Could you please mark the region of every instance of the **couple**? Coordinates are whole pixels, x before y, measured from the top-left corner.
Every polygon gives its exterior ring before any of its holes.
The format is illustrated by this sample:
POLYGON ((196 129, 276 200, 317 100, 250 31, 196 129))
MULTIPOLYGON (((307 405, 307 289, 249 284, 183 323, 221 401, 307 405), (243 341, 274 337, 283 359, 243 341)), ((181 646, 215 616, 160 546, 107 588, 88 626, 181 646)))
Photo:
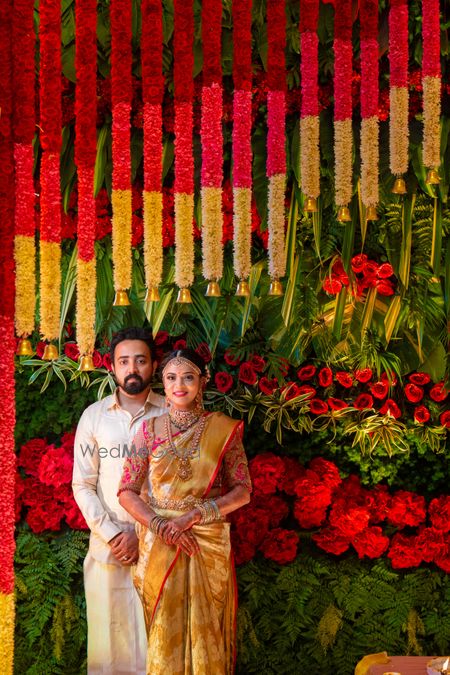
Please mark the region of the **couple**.
POLYGON ((197 353, 186 349, 169 354, 159 366, 167 401, 150 391, 150 383, 156 366, 151 336, 143 329, 131 328, 118 332, 111 342, 111 362, 118 387, 114 394, 90 406, 80 420, 75 441, 74 494, 91 530, 90 544, 84 567, 88 623, 88 673, 113 675, 136 674, 227 674, 233 671, 236 597, 227 515, 249 501, 251 487, 242 442, 242 424, 221 413, 208 413, 203 409, 202 395, 208 376, 204 362, 197 353), (136 600, 133 581, 141 598, 145 623, 144 629, 140 604, 136 600), (139 543, 134 532, 136 520, 139 543))

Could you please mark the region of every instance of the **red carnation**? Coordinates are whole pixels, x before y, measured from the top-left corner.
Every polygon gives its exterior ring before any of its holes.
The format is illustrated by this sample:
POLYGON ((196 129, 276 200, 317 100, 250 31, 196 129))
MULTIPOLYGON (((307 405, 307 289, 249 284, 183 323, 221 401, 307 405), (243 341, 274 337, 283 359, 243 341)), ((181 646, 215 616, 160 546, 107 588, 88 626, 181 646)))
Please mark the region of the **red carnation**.
POLYGON ((379 410, 380 414, 385 415, 387 414, 397 419, 401 416, 401 411, 396 402, 392 399, 387 399, 383 405, 379 410))
POLYGON ((358 396, 355 400, 353 406, 354 404, 354 407, 361 410, 366 409, 373 408, 373 399, 371 395, 363 393, 358 396))
POLYGON ((179 338, 181 339, 176 340, 171 348, 175 351, 182 350, 187 348, 187 342, 185 339, 179 338))
POLYGON ((319 527, 325 523, 327 516, 327 507, 323 506, 308 504, 305 505, 301 500, 296 500, 294 503, 293 513, 299 524, 304 529, 309 529, 319 527))
POLYGON ((253 504, 254 498, 252 502, 230 515, 230 519, 233 527, 241 537, 256 547, 260 544, 266 535, 269 529, 270 523, 269 515, 266 509, 255 508, 253 504), (255 523, 258 523, 258 527, 255 527, 255 523))
POLYGON ((272 395, 274 391, 278 388, 278 382, 277 378, 273 378, 269 380, 267 377, 261 377, 258 383, 260 390, 264 393, 268 395, 272 395))
POLYGON ((215 384, 218 390, 222 393, 226 393, 232 388, 233 384, 233 379, 229 372, 221 371, 216 373, 214 378, 215 384))
POLYGON ((249 468, 255 494, 275 494, 278 485, 281 481, 285 470, 284 464, 281 458, 270 452, 257 455, 249 463, 249 468))
POLYGON ((446 555, 447 549, 447 545, 445 536, 443 532, 435 529, 433 528, 422 528, 416 538, 416 545, 420 552, 422 559, 426 562, 433 562, 438 558, 446 555))
POLYGON ((234 356, 232 352, 228 349, 227 349, 224 354, 224 359, 227 364, 233 366, 235 366, 239 364, 241 360, 238 357, 234 356))
POLYGON ((408 383, 404 389, 405 395, 408 400, 413 403, 417 403, 422 400, 424 393, 423 389, 417 385, 412 383, 408 383))
POLYGON ((432 525, 437 529, 444 532, 450 532, 450 496, 446 495, 441 495, 441 496, 432 500, 429 505, 429 514, 432 525))
POLYGON ((393 538, 387 555, 391 560, 392 567, 396 569, 419 566, 422 561, 422 556, 420 548, 417 545, 417 537, 408 537, 400 533, 396 533, 393 538))
POLYGON ((66 356, 67 356, 74 361, 77 361, 80 355, 78 345, 75 343, 66 343, 64 346, 64 352, 66 356))
POLYGON ((236 565, 240 565, 250 561, 254 557, 256 553, 256 546, 252 543, 246 540, 245 536, 237 532, 233 531, 231 533, 231 540, 234 557, 236 565))
POLYGON ((388 383, 382 381, 378 381, 370 385, 370 390, 372 394, 375 398, 380 400, 384 399, 387 395, 389 388, 388 383))
POLYGON ((434 556, 434 561, 437 566, 448 574, 450 574, 450 544, 447 543, 443 551, 434 556))
POLYGON ((423 386, 429 383, 431 379, 429 375, 427 373, 418 372, 410 374, 408 378, 410 382, 416 385, 423 386))
POLYGON ((339 555, 347 551, 350 545, 348 538, 344 537, 339 530, 331 527, 322 529, 319 533, 314 534, 312 538, 319 547, 327 552, 335 555, 339 555))
POLYGON ((257 381, 258 377, 250 362, 244 362, 240 365, 238 377, 240 381, 246 384, 250 385, 254 385, 257 381))
POLYGON ((40 533, 46 530, 51 530, 56 531, 60 529, 60 524, 64 514, 63 507, 57 502, 51 499, 47 501, 32 507, 29 510, 26 516, 25 520, 34 533, 40 533))
POLYGON ((368 508, 364 505, 359 505, 355 503, 347 502, 345 500, 339 499, 334 502, 330 511, 329 520, 330 526, 341 532, 342 536, 351 539, 357 534, 365 529, 369 525, 370 514, 368 508))
POLYGON ((336 489, 342 482, 337 466, 332 462, 320 457, 316 457, 309 463, 309 469, 319 475, 332 490, 336 489))
POLYGON ((350 373, 343 371, 339 371, 335 373, 335 378, 343 387, 347 388, 351 388, 353 385, 353 379, 350 373))
POLYGON ((304 476, 298 479, 295 483, 295 492, 298 497, 294 505, 294 515, 301 527, 306 529, 319 526, 325 521, 327 509, 331 502, 332 498, 333 486, 325 482, 318 474, 311 470, 307 470, 304 476))
POLYGON ((31 476, 37 477, 39 473, 39 464, 47 449, 47 442, 43 439, 32 439, 26 443, 21 447, 17 463, 19 467, 23 467, 27 474, 31 476))
POLYGON ((366 264, 368 259, 366 254, 361 254, 353 257, 351 261, 351 266, 354 273, 362 273, 363 270, 366 264))
POLYGON ((298 379, 302 381, 306 381, 312 379, 314 376, 316 372, 317 368, 313 365, 308 365, 301 368, 297 371, 297 375, 298 379))
POLYGON ((440 423, 443 427, 448 428, 450 428, 450 410, 447 410, 440 415, 440 423))
POLYGON ((355 375, 355 379, 360 382, 362 383, 366 383, 371 380, 372 376, 373 376, 373 372, 371 368, 363 368, 365 369, 360 369, 356 370, 355 375))
POLYGON ((373 489, 365 491, 364 500, 370 512, 370 523, 377 523, 386 520, 388 509, 392 500, 386 485, 377 484, 373 489))
POLYGON ((400 528, 407 526, 416 527, 426 520, 426 506, 424 497, 408 491, 400 490, 393 495, 390 506, 387 513, 387 519, 393 525, 400 528))
POLYGON ((360 559, 366 556, 369 558, 377 558, 382 556, 388 548, 390 541, 388 537, 382 534, 382 529, 377 526, 368 527, 353 538, 352 543, 360 559))
POLYGON ((266 366, 266 362, 265 361, 261 356, 257 355, 252 355, 249 361, 256 372, 263 372, 266 366))
POLYGON ((209 363, 212 359, 212 357, 208 344, 205 342, 203 342, 199 344, 195 350, 201 357, 204 361, 205 363, 209 363))
POLYGON ((417 423, 423 424, 429 421, 430 419, 430 413, 427 407, 423 405, 416 407, 414 413, 414 418, 417 423))
POLYGON ((344 401, 340 399, 332 397, 329 397, 327 400, 328 406, 329 404, 330 409, 336 411, 344 409, 348 407, 348 404, 344 401))
POLYGON ((310 410, 312 414, 318 415, 326 413, 328 410, 328 404, 320 399, 316 398, 313 398, 310 402, 310 410))
POLYGON ((434 385, 430 390, 429 394, 432 399, 437 402, 443 402, 447 398, 448 392, 445 390, 443 381, 434 385))
POLYGON ((293 531, 279 528, 269 531, 260 548, 265 557, 280 564, 286 564, 293 561, 297 555, 298 535, 293 531))
POLYGON ((270 527, 278 527, 281 522, 289 515, 289 507, 285 499, 278 495, 255 495, 251 502, 251 506, 259 511, 266 513, 268 517, 270 527))
POLYGON ((377 273, 378 278, 382 279, 386 279, 393 275, 394 271, 391 264, 387 263, 384 263, 379 266, 377 273))
POLYGON ((338 294, 342 288, 342 283, 335 275, 327 276, 322 285, 323 290, 329 294, 334 295, 338 294))
POLYGON ((49 485, 57 487, 66 483, 70 483, 72 478, 73 466, 73 457, 64 447, 58 448, 50 446, 42 458, 39 467, 39 478, 44 485, 49 485))
POLYGON ((333 374, 331 369, 327 367, 324 367, 319 371, 318 375, 318 379, 320 386, 325 387, 327 387, 331 385, 333 381, 333 374))
POLYGON ((295 489, 296 481, 305 475, 305 468, 295 459, 288 457, 283 457, 284 471, 283 477, 278 485, 279 489, 290 495, 296 494, 295 489))

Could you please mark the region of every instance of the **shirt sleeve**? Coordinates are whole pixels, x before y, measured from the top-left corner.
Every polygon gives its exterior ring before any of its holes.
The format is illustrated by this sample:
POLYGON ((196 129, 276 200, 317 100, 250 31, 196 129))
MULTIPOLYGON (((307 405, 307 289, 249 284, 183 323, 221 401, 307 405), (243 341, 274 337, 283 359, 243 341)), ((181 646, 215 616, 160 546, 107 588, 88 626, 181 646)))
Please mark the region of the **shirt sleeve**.
POLYGON ((97 494, 97 485, 100 461, 97 442, 93 434, 91 415, 88 408, 81 416, 76 432, 74 448, 74 462, 72 486, 74 497, 91 531, 98 535, 103 541, 108 542, 122 531, 110 518, 108 513, 97 494))
POLYGON ((252 488, 247 459, 241 437, 241 433, 236 432, 230 446, 224 456, 220 474, 221 478, 222 488, 228 491, 239 485, 243 486, 251 493, 252 488))
POLYGON ((134 492, 140 495, 142 487, 147 477, 149 465, 149 449, 150 437, 145 420, 133 439, 132 446, 134 450, 133 454, 129 455, 124 462, 122 474, 117 494, 118 496, 123 492, 129 490, 134 492))

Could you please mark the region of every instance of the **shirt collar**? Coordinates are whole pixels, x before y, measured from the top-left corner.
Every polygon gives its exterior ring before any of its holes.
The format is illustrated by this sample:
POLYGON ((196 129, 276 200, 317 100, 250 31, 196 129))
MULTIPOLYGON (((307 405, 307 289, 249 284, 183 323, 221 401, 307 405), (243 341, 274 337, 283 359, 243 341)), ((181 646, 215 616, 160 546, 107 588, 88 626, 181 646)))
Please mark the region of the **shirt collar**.
MULTIPOLYGON (((151 406, 161 407, 161 397, 150 389, 147 398, 144 403, 143 407, 146 412, 151 406)), ((119 402, 118 393, 118 388, 116 388, 112 395, 112 399, 110 404, 108 406, 107 410, 116 409, 122 409, 119 402)))

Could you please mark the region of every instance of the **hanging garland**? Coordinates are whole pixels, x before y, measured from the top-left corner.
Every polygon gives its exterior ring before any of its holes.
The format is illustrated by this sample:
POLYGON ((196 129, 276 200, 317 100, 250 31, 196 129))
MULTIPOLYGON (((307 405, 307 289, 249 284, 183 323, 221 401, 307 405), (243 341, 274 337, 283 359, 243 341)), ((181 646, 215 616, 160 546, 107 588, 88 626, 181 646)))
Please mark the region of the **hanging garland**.
POLYGON ((441 102, 441 77, 440 54, 440 33, 439 0, 423 0, 422 7, 423 52, 422 63, 423 109, 424 130, 423 135, 423 160, 425 167, 429 169, 427 183, 439 183, 439 177, 437 171, 440 165, 440 124, 441 102))
POLYGON ((319 0, 300 0, 300 41, 301 63, 301 90, 302 96, 300 126, 301 156, 301 173, 302 191, 307 196, 306 209, 314 212, 317 208, 315 201, 320 193, 320 164, 319 141, 319 110, 318 87, 318 37, 317 33, 319 10, 319 0))
POLYGON ((286 29, 285 3, 280 0, 267 0, 267 23, 268 45, 267 67, 268 75, 268 96, 267 100, 268 116, 267 159, 266 170, 269 184, 268 193, 269 266, 269 274, 274 283, 285 274, 286 266, 285 233, 285 200, 286 178, 285 126, 286 104, 286 84, 285 61, 286 29))
POLYGON ((95 227, 94 171, 96 156, 96 57, 97 53, 96 36, 96 0, 77 0, 76 7, 76 119, 75 158, 78 174, 78 247, 77 270, 77 342, 81 356, 92 355, 95 342, 96 286, 95 227))
POLYGON ((379 200, 379 190, 378 183, 379 165, 378 88, 378 0, 361 0, 360 9, 361 59, 361 195, 363 204, 366 208, 366 220, 377 220, 376 206, 379 200))
POLYGON ((33 21, 34 0, 14 0, 13 19, 13 76, 15 97, 14 114, 15 201, 15 225, 14 256, 16 267, 15 306, 15 321, 17 336, 26 338, 33 332, 35 324, 36 271, 35 222, 34 218, 35 202, 35 193, 33 179, 33 165, 34 161, 32 144, 35 130, 34 89, 35 35, 33 21))
POLYGON ((0 543, 0 662, 3 675, 12 675, 14 654, 14 618, 15 614, 14 593, 14 552, 15 548, 14 533, 15 510, 14 506, 16 463, 14 435, 15 419, 15 394, 14 361, 15 348, 14 325, 14 167, 12 128, 12 26, 13 4, 12 0, 4 0, 0 5, 0 107, 1 111, 0 124, 0 289, 0 342, 2 346, 2 413, 0 417, 0 470, 2 479, 0 489, 0 508, 2 515, 2 535, 0 543))
POLYGON ((251 266, 251 204, 252 170, 251 130, 252 120, 252 107, 251 24, 251 0, 233 0, 232 4, 233 24, 233 75, 234 87, 233 110, 232 152, 233 160, 233 230, 234 252, 234 271, 241 285, 249 277, 251 266))
POLYGON ((111 26, 111 78, 112 110, 112 159, 113 163, 112 178, 112 233, 114 284, 116 294, 115 304, 130 304, 125 291, 131 287, 132 271, 131 243, 132 239, 131 227, 132 219, 131 164, 130 135, 130 119, 132 95, 131 68, 132 64, 131 41, 131 0, 112 0, 110 8, 111 26))
POLYGON ((348 208, 352 195, 352 90, 352 0, 336 0, 334 22, 334 148, 335 164, 335 200, 338 207, 338 221, 350 221, 351 217, 348 208))
MULTIPOLYGON (((193 130, 193 45, 194 31, 193 4, 192 0, 174 0, 174 95, 175 117, 175 181, 174 185, 175 219, 175 281, 180 290, 187 289, 192 285, 194 278, 194 250, 193 227, 194 195, 194 171, 192 138, 193 130)), ((190 295, 181 293, 178 299, 190 302, 190 295)))
MULTIPOLYGON (((222 245, 223 215, 222 211, 223 149, 222 127, 223 99, 221 61, 221 34, 222 0, 203 0, 202 9, 203 73, 201 131, 202 151, 201 186, 202 208, 202 241, 203 275, 209 282, 216 282, 223 276, 223 249, 222 245)), ((211 284, 206 293, 218 294, 221 292, 215 284, 211 284)))
POLYGON ((400 177, 408 171, 409 128, 408 119, 409 93, 408 86, 408 7, 407 0, 391 0, 389 16, 389 52, 390 74, 390 111, 389 134, 390 168, 392 174, 397 177, 394 189, 399 194, 406 192, 404 180, 400 177))
POLYGON ((61 127, 61 6, 53 0, 41 0, 39 29, 40 45, 40 139, 42 150, 40 177, 41 186, 40 205, 41 210, 40 223, 40 330, 43 338, 50 341, 58 338, 59 334, 61 296, 61 206, 60 177, 61 127))
POLYGON ((160 0, 143 0, 141 5, 142 21, 141 53, 143 98, 144 110, 143 114, 144 156, 143 224, 144 236, 144 263, 146 284, 148 291, 147 300, 159 300, 158 287, 162 281, 163 261, 163 243, 162 230, 163 226, 162 167, 162 103, 164 88, 164 79, 162 71, 162 46, 163 42, 162 7, 160 0))

